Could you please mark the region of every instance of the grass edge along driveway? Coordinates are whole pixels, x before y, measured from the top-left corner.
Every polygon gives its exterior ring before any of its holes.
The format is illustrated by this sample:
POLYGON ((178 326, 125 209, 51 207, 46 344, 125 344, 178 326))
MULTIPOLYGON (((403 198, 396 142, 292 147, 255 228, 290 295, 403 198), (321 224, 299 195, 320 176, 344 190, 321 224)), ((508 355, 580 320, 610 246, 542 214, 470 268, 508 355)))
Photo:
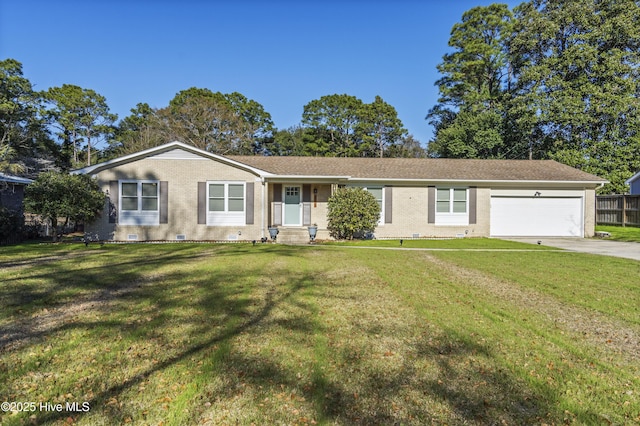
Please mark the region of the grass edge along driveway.
POLYGON ((632 351, 638 334, 638 262, 554 251, 398 251, 346 250, 340 247, 309 247, 177 244, 173 245, 29 246, 2 248, 0 277, 0 400, 59 404, 87 402, 88 412, 60 411, 0 412, 2 424, 123 424, 374 424, 599 423, 630 424, 640 422, 638 351, 632 351))

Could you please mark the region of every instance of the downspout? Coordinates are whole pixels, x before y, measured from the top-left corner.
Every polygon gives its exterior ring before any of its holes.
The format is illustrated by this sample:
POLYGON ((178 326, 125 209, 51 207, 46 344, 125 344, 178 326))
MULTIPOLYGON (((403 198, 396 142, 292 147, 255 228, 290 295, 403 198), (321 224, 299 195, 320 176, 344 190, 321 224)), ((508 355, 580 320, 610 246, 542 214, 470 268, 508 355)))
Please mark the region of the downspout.
POLYGON ((594 232, 590 235, 586 231, 586 219, 585 215, 586 209, 586 189, 585 191, 585 195, 583 203, 583 219, 585 223, 583 227, 583 238, 588 237, 593 237, 595 234, 595 229, 598 224, 598 211, 597 194, 597 190, 605 186, 606 183, 599 183, 597 188, 594 188, 593 212, 593 224, 594 232))
POLYGON ((261 206, 261 238, 264 238, 266 236, 265 229, 265 223, 266 201, 265 196, 266 188, 266 184, 264 176, 261 176, 262 189, 261 192, 261 201, 262 199, 261 206))

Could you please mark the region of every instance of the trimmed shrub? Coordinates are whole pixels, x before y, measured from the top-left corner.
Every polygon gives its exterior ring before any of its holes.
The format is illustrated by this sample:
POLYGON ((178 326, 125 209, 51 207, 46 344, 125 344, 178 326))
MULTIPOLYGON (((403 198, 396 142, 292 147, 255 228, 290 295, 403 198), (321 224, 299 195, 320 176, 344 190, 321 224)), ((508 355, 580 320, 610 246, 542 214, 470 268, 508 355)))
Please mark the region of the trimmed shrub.
POLYGON ((0 207, 0 244, 14 244, 20 242, 22 239, 22 228, 24 221, 24 217, 22 212, 8 209, 4 207, 0 207))
POLYGON ((349 188, 340 188, 328 199, 328 228, 332 237, 338 239, 348 239, 350 240, 359 235, 365 235, 374 231, 380 218, 380 208, 374 196, 363 188, 351 187, 349 188))

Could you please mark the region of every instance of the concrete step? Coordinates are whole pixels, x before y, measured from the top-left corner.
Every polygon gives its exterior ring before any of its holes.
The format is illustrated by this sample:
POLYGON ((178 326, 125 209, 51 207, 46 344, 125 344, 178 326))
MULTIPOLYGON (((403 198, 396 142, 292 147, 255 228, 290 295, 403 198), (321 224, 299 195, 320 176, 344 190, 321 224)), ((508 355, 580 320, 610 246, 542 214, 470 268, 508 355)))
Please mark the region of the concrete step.
POLYGON ((307 227, 279 227, 279 232, 277 238, 277 243, 288 244, 308 244, 310 240, 309 237, 309 233, 307 227))

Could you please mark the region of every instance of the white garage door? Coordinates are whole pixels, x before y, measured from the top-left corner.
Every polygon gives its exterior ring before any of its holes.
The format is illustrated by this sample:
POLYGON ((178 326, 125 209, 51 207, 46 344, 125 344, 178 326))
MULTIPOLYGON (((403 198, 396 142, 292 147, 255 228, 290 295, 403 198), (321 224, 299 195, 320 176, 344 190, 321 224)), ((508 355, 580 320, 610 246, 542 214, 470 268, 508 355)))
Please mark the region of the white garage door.
POLYGON ((491 200, 491 236, 566 236, 583 237, 583 205, 582 198, 577 197, 573 198, 515 197, 499 197, 493 196, 491 200))

